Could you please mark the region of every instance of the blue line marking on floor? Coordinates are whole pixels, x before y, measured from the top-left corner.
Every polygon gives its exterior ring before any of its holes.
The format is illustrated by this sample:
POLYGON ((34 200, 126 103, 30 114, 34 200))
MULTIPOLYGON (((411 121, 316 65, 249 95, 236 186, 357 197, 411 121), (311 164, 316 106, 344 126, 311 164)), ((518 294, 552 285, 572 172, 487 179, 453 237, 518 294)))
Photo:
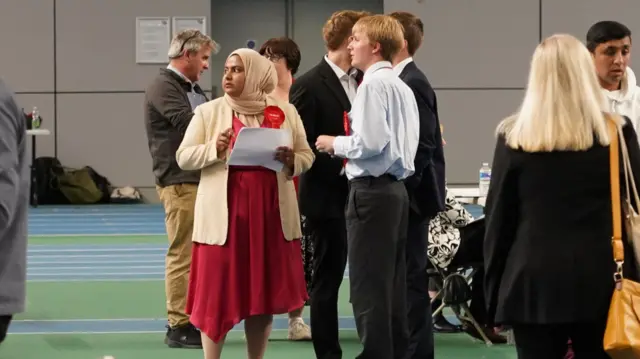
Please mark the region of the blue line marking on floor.
MULTIPOLYGON (((116 280, 120 281, 159 280, 164 280, 165 256, 168 246, 163 244, 133 244, 117 244, 113 245, 103 244, 89 245, 91 244, 30 245, 27 254, 27 281, 95 281, 116 280)), ((347 269, 344 277, 349 277, 347 269)))

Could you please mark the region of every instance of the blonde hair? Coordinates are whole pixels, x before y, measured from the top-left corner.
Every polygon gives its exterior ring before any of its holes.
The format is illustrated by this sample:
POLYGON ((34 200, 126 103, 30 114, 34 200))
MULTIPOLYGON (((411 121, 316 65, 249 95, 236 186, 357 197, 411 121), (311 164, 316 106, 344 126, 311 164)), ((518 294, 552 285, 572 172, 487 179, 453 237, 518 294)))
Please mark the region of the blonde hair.
POLYGON ((532 58, 528 84, 523 101, 518 112, 502 121, 497 130, 498 134, 503 134, 509 147, 530 152, 549 152, 555 150, 585 150, 593 146, 594 136, 601 145, 609 145, 609 138, 604 113, 607 107, 606 101, 597 78, 592 57, 584 45, 575 37, 565 34, 557 34, 547 38, 537 46, 532 58))
POLYGON ((399 21, 392 17, 387 15, 372 15, 361 18, 354 26, 353 30, 363 32, 367 37, 371 44, 380 43, 380 54, 384 60, 389 61, 404 47, 404 35, 403 28, 399 21))
POLYGON ((205 48, 209 48, 216 54, 219 50, 219 45, 207 35, 195 29, 186 29, 175 35, 171 42, 168 54, 169 59, 176 59, 187 53, 196 53, 205 48))

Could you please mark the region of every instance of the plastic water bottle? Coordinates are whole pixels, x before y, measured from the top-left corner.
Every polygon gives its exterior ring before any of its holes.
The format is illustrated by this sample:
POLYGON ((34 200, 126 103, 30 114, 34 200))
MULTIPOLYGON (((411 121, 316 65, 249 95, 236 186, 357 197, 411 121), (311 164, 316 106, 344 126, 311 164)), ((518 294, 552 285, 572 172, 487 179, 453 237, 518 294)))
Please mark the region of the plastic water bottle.
POLYGON ((488 163, 482 163, 482 166, 479 171, 479 184, 480 196, 483 197, 487 196, 489 189, 490 182, 491 178, 491 168, 488 163))
POLYGON ((34 106, 32 112, 31 128, 34 129, 38 129, 40 126, 40 117, 38 108, 34 106))

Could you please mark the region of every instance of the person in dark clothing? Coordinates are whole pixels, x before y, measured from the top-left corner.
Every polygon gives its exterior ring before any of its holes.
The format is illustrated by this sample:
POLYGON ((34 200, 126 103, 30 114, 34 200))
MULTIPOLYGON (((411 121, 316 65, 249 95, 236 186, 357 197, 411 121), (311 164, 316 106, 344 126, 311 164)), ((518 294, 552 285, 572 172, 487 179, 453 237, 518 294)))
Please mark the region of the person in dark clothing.
POLYGON ((4 342, 13 315, 23 312, 25 308, 25 298, 27 254, 27 226, 29 195, 29 164, 27 152, 26 119, 16 103, 13 94, 2 80, 0 80, 0 343, 4 342))
MULTIPOLYGON (((583 43, 571 35, 553 35, 540 43, 533 56, 529 81, 520 111, 504 120, 498 125, 491 180, 485 208, 486 229, 484 243, 485 295, 489 315, 497 325, 512 326, 519 359, 561 359, 567 352, 567 343, 570 338, 576 358, 609 358, 602 345, 614 282, 615 267, 612 245, 612 216, 607 105, 595 72, 591 55, 583 43)), ((640 149, 637 136, 628 118, 610 116, 622 130, 633 172, 640 173, 640 149)), ((640 186, 640 178, 636 176, 636 186, 640 186)), ((625 274, 633 274, 635 270, 625 270, 625 274)))
MULTIPOLYGON (((258 51, 260 55, 264 56, 273 62, 277 71, 278 83, 273 91, 271 95, 276 98, 283 101, 289 102, 289 95, 294 76, 298 70, 301 59, 301 55, 298 45, 291 39, 287 37, 280 37, 267 40, 258 51)), ((304 309, 304 306, 288 313, 289 317, 289 322, 287 339, 293 341, 305 341, 311 339, 311 329, 304 321, 302 317, 304 309)), ((307 288, 310 288, 311 276, 310 260, 312 254, 308 236, 304 236, 304 221, 302 221, 303 229, 303 238, 301 238, 301 243, 307 288)), ((299 177, 294 177, 295 184, 299 177)))
POLYGON ((420 124, 419 143, 414 162, 415 173, 404 181, 410 200, 406 247, 406 268, 408 321, 410 336, 405 359, 434 358, 433 330, 429 292, 427 269, 429 261, 426 252, 429 222, 436 214, 444 209, 445 189, 445 163, 442 142, 441 130, 438 115, 436 95, 427 78, 414 62, 413 57, 422 43, 424 32, 423 22, 413 14, 405 12, 394 12, 389 15, 402 25, 406 46, 398 52, 393 61, 394 69, 398 75, 413 91, 418 107, 420 124))
POLYGON ((208 68, 208 63, 211 52, 217 49, 217 44, 206 35, 196 30, 184 30, 176 35, 172 41, 169 51, 170 65, 161 70, 145 91, 145 123, 150 153, 152 158, 157 191, 166 213, 165 223, 169 241, 169 247, 166 257, 166 271, 165 286, 169 327, 164 341, 169 347, 184 348, 201 348, 200 332, 190 324, 188 316, 185 311, 191 256, 191 241, 195 198, 200 176, 199 171, 184 171, 178 166, 175 156, 196 107, 208 100, 204 92, 197 83, 202 72, 208 68))
POLYGON ((305 237, 313 243, 313 280, 311 290, 310 309, 312 340, 317 359, 342 359, 342 354, 339 339, 338 295, 344 276, 347 259, 347 236, 344 210, 348 192, 347 178, 344 174, 343 160, 318 151, 315 147, 316 140, 320 134, 339 135, 345 134, 345 115, 350 111, 362 73, 352 67, 348 49, 348 41, 355 23, 367 14, 363 12, 344 10, 333 13, 323 28, 323 36, 327 53, 315 67, 296 79, 290 90, 290 101, 297 109, 303 122, 309 143, 316 157, 315 161, 311 169, 300 177, 299 190, 299 201, 301 214, 305 217, 305 237))

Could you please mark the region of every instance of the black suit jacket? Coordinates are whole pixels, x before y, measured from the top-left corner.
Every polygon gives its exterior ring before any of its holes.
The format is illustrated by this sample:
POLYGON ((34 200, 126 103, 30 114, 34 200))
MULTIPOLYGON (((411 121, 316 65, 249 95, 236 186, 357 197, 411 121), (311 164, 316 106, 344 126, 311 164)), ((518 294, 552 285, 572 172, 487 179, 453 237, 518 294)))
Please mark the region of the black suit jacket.
POLYGON ((320 135, 340 136, 345 134, 343 120, 344 112, 351 110, 351 104, 346 93, 334 71, 323 57, 319 64, 300 77, 296 79, 290 90, 290 101, 296 108, 303 122, 309 144, 313 150, 316 157, 312 168, 302 175, 299 182, 299 202, 301 213, 306 216, 313 217, 344 217, 344 208, 348 192, 348 184, 346 176, 340 174, 343 164, 343 160, 318 152, 315 148, 316 139, 320 135))
POLYGON ((433 217, 445 208, 444 204, 446 195, 445 190, 445 163, 440 125, 438 115, 436 95, 424 73, 412 61, 406 65, 399 77, 413 90, 419 110, 420 130, 418 147, 415 159, 415 173, 404 181, 410 198, 410 211, 412 216, 419 218, 433 217))
MULTIPOLYGON (((485 293, 490 317, 495 317, 497 324, 509 324, 604 323, 614 286, 613 275, 615 267, 612 250, 612 213, 610 187, 609 147, 601 146, 596 141, 590 149, 583 151, 561 151, 530 153, 510 148, 506 145, 504 137, 499 136, 495 149, 490 187, 486 202, 486 229, 484 243, 485 277, 485 293)), ((635 174, 636 186, 640 186, 640 150, 633 126, 627 118, 623 131, 624 140, 627 144, 631 166, 635 174)), ((625 247, 625 272, 625 276, 636 278, 630 247, 625 247)), ((620 165, 621 188, 624 194, 624 174, 620 165)))

